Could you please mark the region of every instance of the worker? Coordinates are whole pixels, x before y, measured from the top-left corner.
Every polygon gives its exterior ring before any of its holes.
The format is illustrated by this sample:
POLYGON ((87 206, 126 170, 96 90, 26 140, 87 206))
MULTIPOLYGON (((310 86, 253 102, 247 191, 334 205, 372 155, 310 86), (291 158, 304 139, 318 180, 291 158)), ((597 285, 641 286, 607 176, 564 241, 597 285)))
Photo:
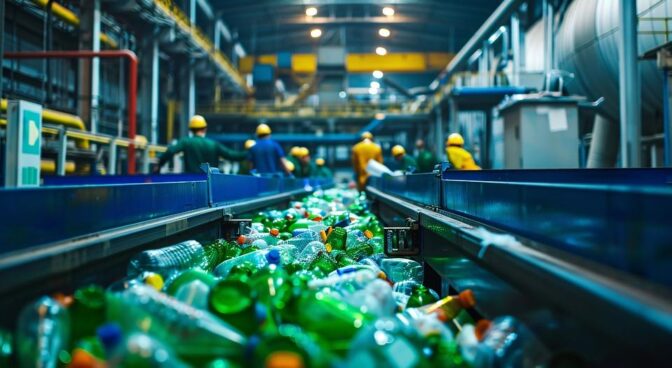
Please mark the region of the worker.
POLYGON ((259 124, 256 130, 257 140, 254 146, 249 149, 247 157, 250 164, 250 169, 262 174, 276 174, 283 173, 290 174, 284 152, 281 146, 271 138, 271 130, 269 126, 265 124, 259 124))
POLYGON ((356 178, 357 187, 360 191, 364 190, 369 174, 366 169, 369 160, 374 160, 380 163, 383 163, 382 151, 381 147, 377 144, 373 142, 373 135, 369 132, 364 132, 361 136, 361 141, 353 146, 352 151, 352 163, 356 178))
POLYGON ((437 162, 437 160, 435 156, 430 150, 426 149, 424 140, 418 139, 416 142, 417 155, 416 158, 416 172, 421 173, 432 172, 437 162))
POLYGON ((391 152, 396 164, 396 168, 394 169, 400 170, 406 172, 411 172, 415 171, 416 165, 416 160, 411 156, 406 154, 405 148, 401 145, 396 145, 392 147, 391 152))
POLYGON ((241 161, 245 159, 246 153, 229 149, 217 142, 206 137, 207 123, 203 116, 195 115, 190 119, 189 126, 192 135, 187 137, 183 137, 174 144, 170 145, 167 150, 160 158, 159 162, 154 171, 159 172, 161 167, 173 157, 176 153, 183 152, 184 172, 189 173, 203 173, 200 168, 201 164, 206 163, 213 167, 219 167, 219 159, 222 158, 233 161, 241 161))
MULTIPOLYGON (((246 160, 245 160, 240 163, 238 174, 243 175, 249 175, 250 173, 250 162, 246 160)), ((244 148, 246 152, 248 152, 256 143, 257 142, 251 139, 249 139, 244 142, 244 148)), ((247 157, 247 153, 246 154, 247 157)))
POLYGON ((473 157, 467 150, 463 148, 464 144, 464 138, 458 133, 451 133, 446 142, 446 153, 452 168, 459 170, 479 170, 481 169, 474 161, 473 157))
POLYGON ((310 177, 315 170, 314 164, 311 160, 310 151, 307 147, 301 147, 298 154, 299 160, 299 165, 296 172, 295 171, 295 176, 305 178, 310 177))
POLYGON ((300 165, 299 157, 301 152, 301 147, 297 146, 293 146, 290 150, 288 155, 287 155, 286 159, 290 162, 296 167, 299 167, 300 165))
POLYGON ((311 175, 312 177, 321 178, 330 178, 334 177, 332 172, 329 168, 325 166, 325 162, 324 158, 317 158, 315 161, 315 165, 313 174, 311 175))

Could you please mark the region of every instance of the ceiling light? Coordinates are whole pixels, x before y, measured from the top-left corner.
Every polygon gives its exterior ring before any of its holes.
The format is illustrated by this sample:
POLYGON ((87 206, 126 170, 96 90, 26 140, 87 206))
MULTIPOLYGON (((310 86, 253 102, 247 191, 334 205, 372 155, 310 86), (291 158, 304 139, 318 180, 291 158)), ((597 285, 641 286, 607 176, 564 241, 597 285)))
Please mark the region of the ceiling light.
POLYGON ((376 81, 372 81, 370 84, 370 87, 375 89, 379 89, 380 87, 380 83, 376 81))
POLYGON ((390 36, 391 33, 389 29, 385 28, 380 28, 378 32, 380 36, 385 38, 390 36))
POLYGON ((316 28, 317 29, 312 29, 310 32, 310 36, 313 38, 317 38, 321 37, 322 33, 322 31, 321 30, 316 28))
POLYGON ((311 17, 316 16, 318 12, 316 7, 307 7, 305 11, 306 16, 311 17))
POLYGON ((379 79, 383 78, 384 74, 383 72, 379 70, 376 70, 372 72, 374 78, 379 79))
POLYGON ((383 47, 377 47, 375 51, 377 55, 383 56, 387 54, 387 50, 383 47))
POLYGON ((340 91, 339 94, 338 94, 341 99, 345 99, 347 97, 347 93, 344 91, 340 91))
POLYGON ((395 10, 391 7, 387 6, 382 9, 383 16, 384 15, 390 17, 394 15, 395 14, 395 10))
POLYGON ((378 89, 374 88, 369 88, 369 93, 370 95, 374 95, 378 94, 378 89))
POLYGON ((386 116, 384 113, 379 113, 381 112, 374 114, 375 119, 380 120, 384 120, 386 116))

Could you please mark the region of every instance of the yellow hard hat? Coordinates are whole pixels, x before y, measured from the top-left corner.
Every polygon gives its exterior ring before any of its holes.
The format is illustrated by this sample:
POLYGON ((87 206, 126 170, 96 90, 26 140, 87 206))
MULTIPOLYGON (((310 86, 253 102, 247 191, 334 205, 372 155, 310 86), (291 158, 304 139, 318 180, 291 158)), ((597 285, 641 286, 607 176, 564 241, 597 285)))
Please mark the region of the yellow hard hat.
POLYGON ((200 115, 194 115, 190 120, 189 125, 189 129, 203 129, 207 127, 207 123, 204 117, 200 115))
POLYGON ((464 138, 458 133, 453 133, 451 134, 450 134, 446 142, 447 145, 452 146, 463 146, 464 144, 464 138))
POLYGON ((297 146, 292 146, 289 152, 289 154, 292 156, 297 157, 301 154, 300 153, 301 148, 297 146))
POLYGON ((325 162, 326 161, 322 158, 318 158, 315 160, 315 164, 318 166, 324 166, 325 162))
POLYGON ((287 169, 291 172, 293 172, 295 169, 295 164, 290 161, 285 161, 285 165, 287 169))
POLYGON ((302 147, 300 148, 299 157, 305 157, 310 155, 310 153, 309 149, 305 147, 302 147))
POLYGON ((260 124, 256 129, 256 134, 257 136, 261 136, 270 135, 271 133, 271 128, 266 124, 260 124))
POLYGON ((404 155, 406 152, 404 147, 400 145, 396 145, 392 147, 391 151, 393 156, 397 156, 404 155))
POLYGON ((256 144, 256 141, 255 141, 251 139, 245 141, 244 146, 245 149, 248 150, 256 144))
POLYGON ((372 133, 371 133, 367 131, 361 134, 361 139, 373 139, 373 137, 372 133))

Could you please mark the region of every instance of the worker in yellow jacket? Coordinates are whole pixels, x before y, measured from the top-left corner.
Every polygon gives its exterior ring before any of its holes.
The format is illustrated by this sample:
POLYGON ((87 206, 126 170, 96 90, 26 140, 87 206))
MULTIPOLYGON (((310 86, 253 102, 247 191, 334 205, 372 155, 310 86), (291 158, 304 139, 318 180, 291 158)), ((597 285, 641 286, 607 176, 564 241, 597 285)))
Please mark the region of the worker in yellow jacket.
POLYGON ((475 162, 471 154, 467 150, 463 148, 464 144, 464 138, 458 133, 451 133, 446 142, 446 152, 448 160, 453 168, 459 170, 482 170, 475 162))
POLYGON ((372 159, 381 163, 383 162, 382 151, 381 147, 377 144, 373 142, 373 135, 369 132, 364 132, 361 136, 361 141, 353 146, 352 151, 352 163, 356 178, 357 186, 360 191, 364 189, 369 175, 366 169, 368 162, 372 159))

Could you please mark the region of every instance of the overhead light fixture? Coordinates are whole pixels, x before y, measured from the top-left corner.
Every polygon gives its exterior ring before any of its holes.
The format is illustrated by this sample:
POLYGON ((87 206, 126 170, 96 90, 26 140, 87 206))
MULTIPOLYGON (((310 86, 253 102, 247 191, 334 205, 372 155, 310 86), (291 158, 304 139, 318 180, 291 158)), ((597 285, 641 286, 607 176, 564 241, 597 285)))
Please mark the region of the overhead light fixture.
POLYGON ((395 12, 395 10, 391 7, 387 6, 382 9, 383 16, 384 15, 390 17, 394 16, 395 12))
POLYGON ((347 97, 347 93, 344 91, 340 91, 339 94, 338 94, 341 99, 345 99, 347 97))
POLYGON ((370 87, 375 89, 379 89, 380 87, 380 83, 376 81, 372 81, 370 84, 370 87))
POLYGON ((317 38, 321 37, 322 33, 321 29, 315 28, 317 29, 312 29, 310 32, 310 36, 313 38, 317 38))
POLYGON ((378 120, 384 120, 386 116, 384 113, 379 113, 381 112, 374 114, 374 118, 378 120))
POLYGON ((378 32, 380 36, 385 38, 389 37, 391 33, 389 29, 385 28, 380 28, 378 32))
POLYGON ((372 72, 374 78, 379 79, 383 78, 384 74, 383 72, 379 70, 376 70, 372 72))
POLYGON ((383 56, 387 54, 387 52, 386 48, 382 47, 377 47, 375 51, 377 55, 383 56))
POLYGON ((307 7, 305 11, 306 16, 311 17, 317 15, 318 11, 316 7, 307 7))
POLYGON ((377 95, 378 93, 378 89, 374 88, 369 88, 369 94, 372 95, 377 95))

